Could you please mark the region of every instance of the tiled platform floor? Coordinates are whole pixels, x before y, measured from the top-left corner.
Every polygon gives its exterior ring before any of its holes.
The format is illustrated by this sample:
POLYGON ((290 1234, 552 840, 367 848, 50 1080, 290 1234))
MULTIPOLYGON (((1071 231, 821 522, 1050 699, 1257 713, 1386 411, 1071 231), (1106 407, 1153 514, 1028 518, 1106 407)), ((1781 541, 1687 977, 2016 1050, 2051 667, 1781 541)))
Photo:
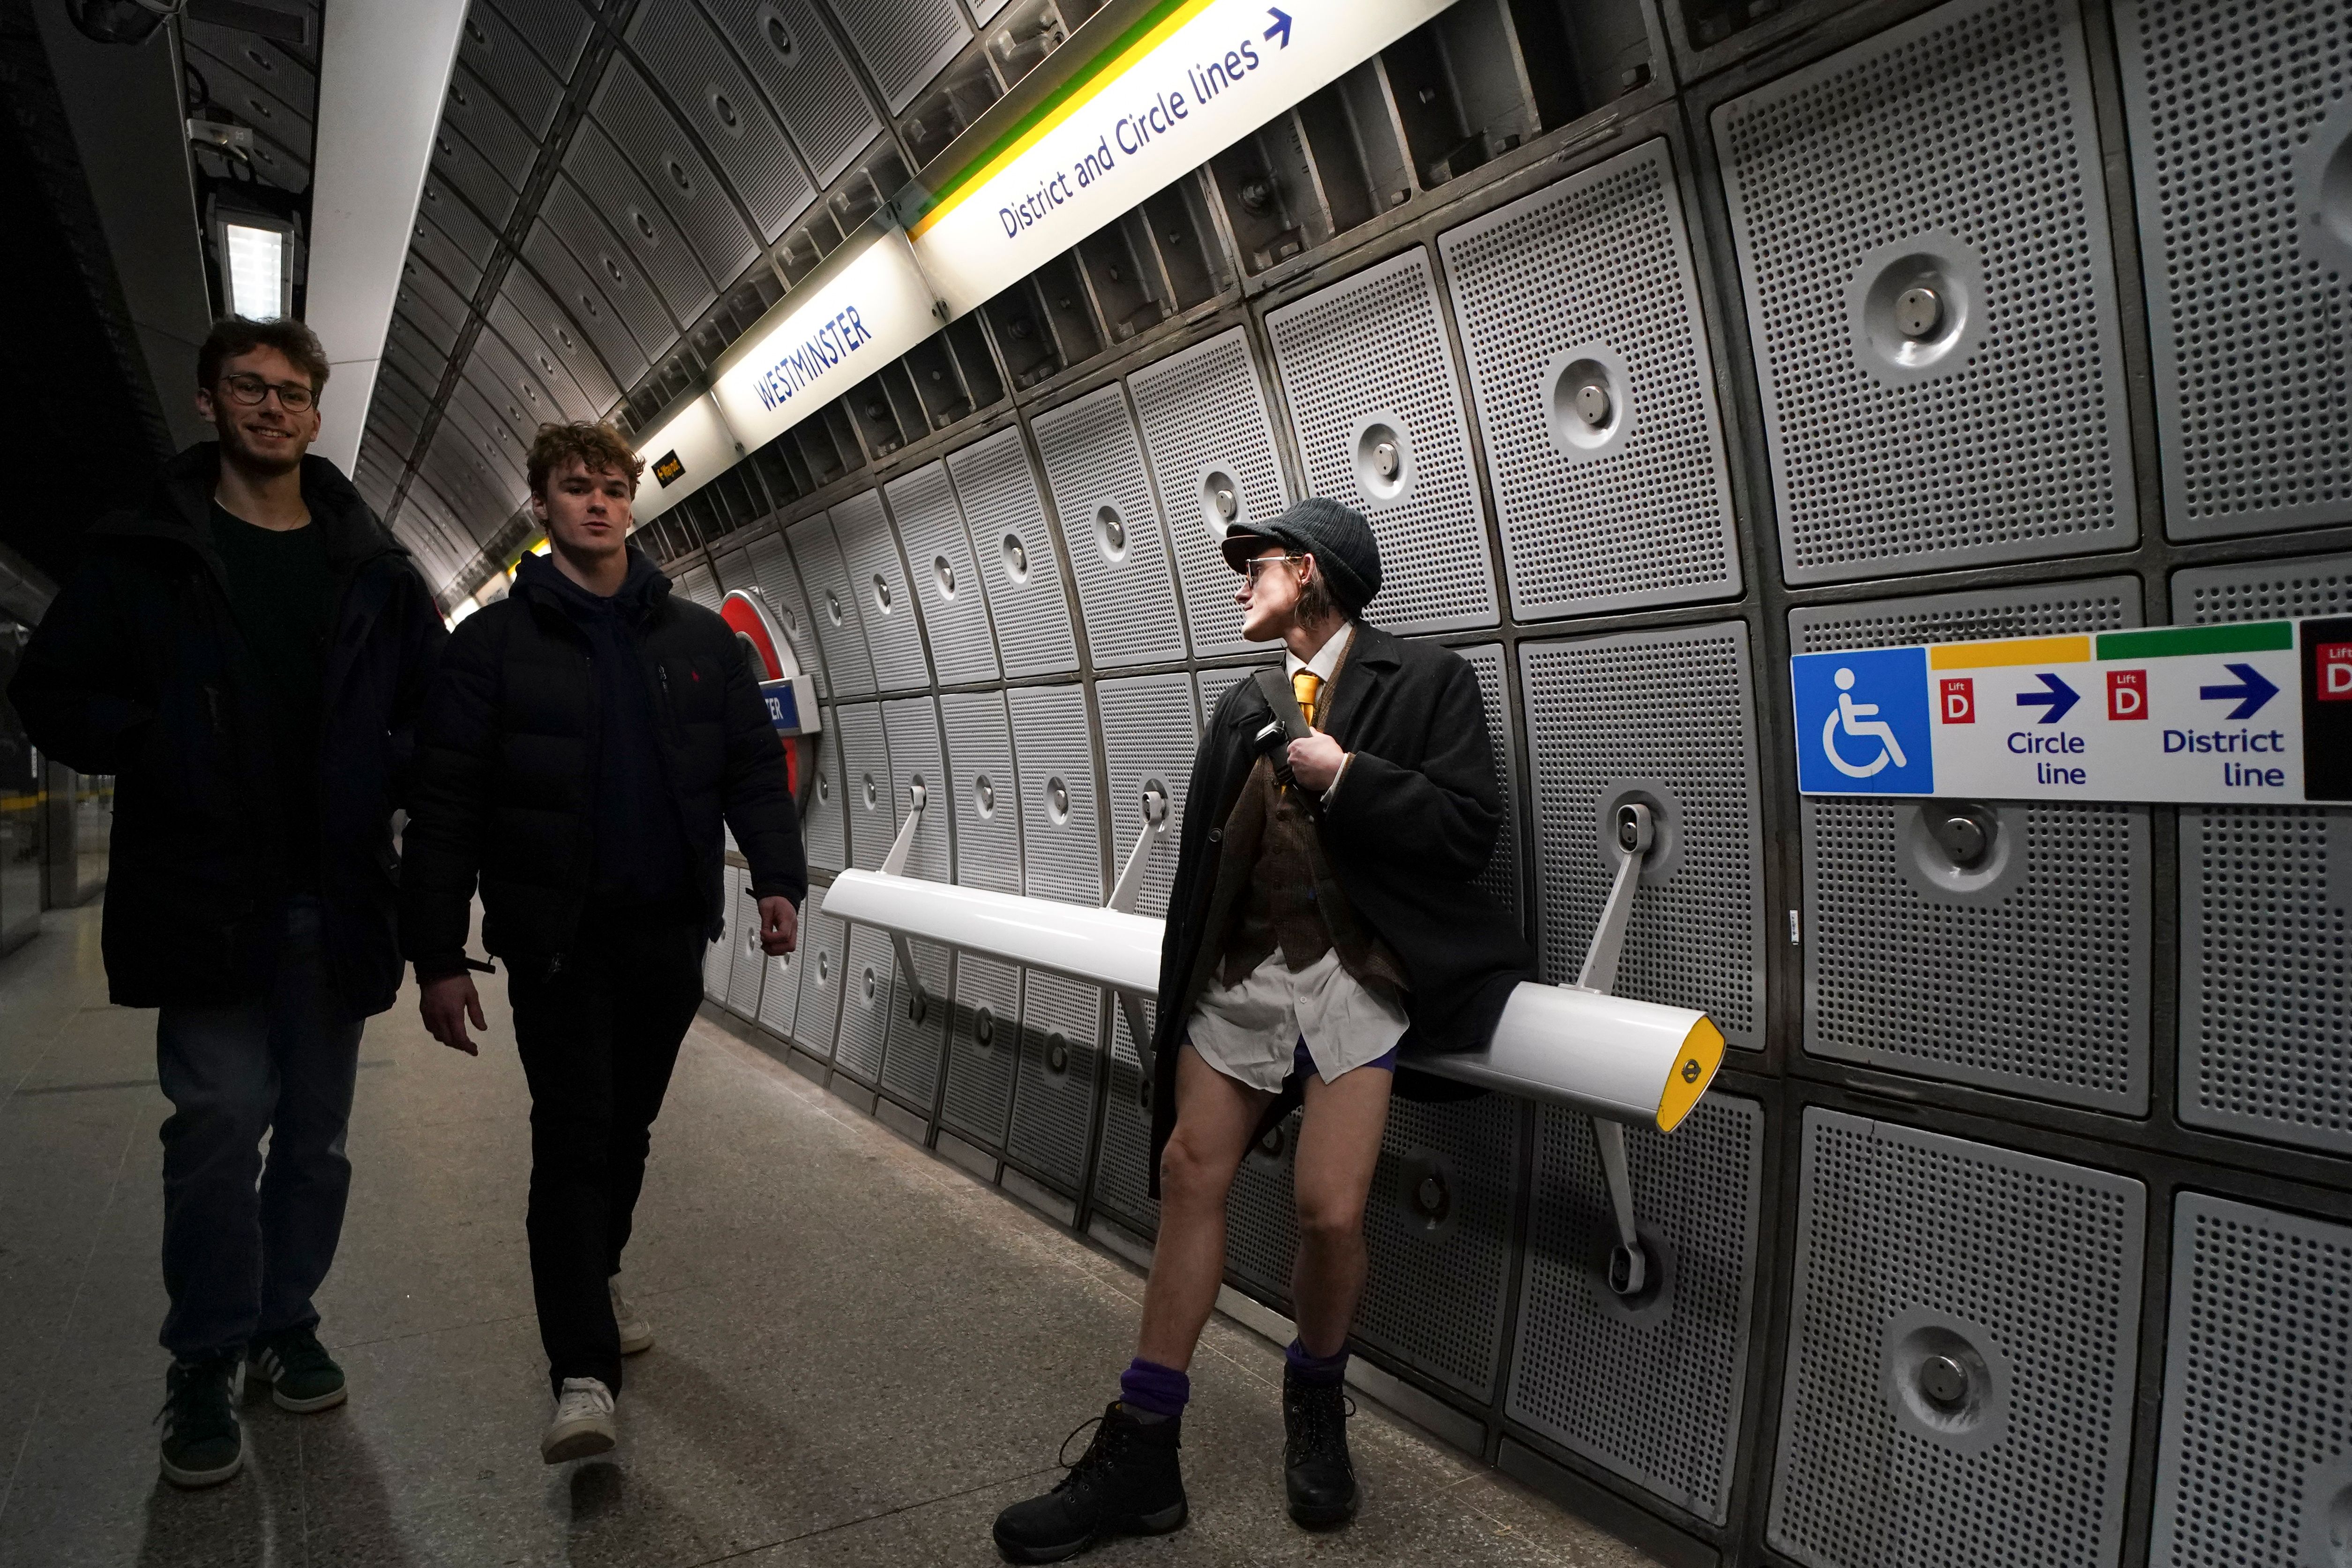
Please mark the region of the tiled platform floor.
MULTIPOLYGON (((323 1335, 349 1369, 353 1397, 344 1409, 306 1418, 249 1405, 247 1471, 225 1488, 186 1495, 158 1480, 160 1151, 151 1016, 106 1004, 96 907, 51 915, 43 936, 0 963, 0 1310, 11 1330, 0 1365, 0 1565, 344 1565, 989 1563, 993 1511, 1051 1482, 1063 1434, 1099 1408, 1129 1350, 1143 1283, 1134 1272, 930 1156, 705 1022, 694 1027, 660 1124, 625 1281, 656 1326, 657 1347, 630 1363, 622 1444, 612 1459, 550 1469, 535 1450, 547 1404, 522 1239, 527 1100, 499 983, 485 985, 491 1044, 473 1061, 437 1047, 416 1024, 413 992, 368 1028, 350 1148, 357 1170, 342 1255, 320 1299, 323 1335)), ((1265 1341, 1220 1318, 1198 1359, 1185 1455, 1194 1521, 1178 1536, 1102 1548, 1092 1563, 1534 1563, 1639 1568, 1640 1555, 1367 1405, 1352 1430, 1369 1502, 1351 1531, 1309 1538, 1281 1514, 1279 1356, 1265 1341)))

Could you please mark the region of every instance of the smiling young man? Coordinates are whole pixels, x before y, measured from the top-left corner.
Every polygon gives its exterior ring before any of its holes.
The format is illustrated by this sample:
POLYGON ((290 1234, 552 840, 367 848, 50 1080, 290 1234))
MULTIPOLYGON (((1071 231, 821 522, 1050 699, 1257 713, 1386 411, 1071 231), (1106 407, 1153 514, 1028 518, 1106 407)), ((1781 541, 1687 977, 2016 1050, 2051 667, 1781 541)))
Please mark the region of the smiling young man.
POLYGON ((417 970, 425 1025, 444 1044, 472 1056, 484 1016, 466 950, 478 878, 486 950, 506 961, 516 1041, 531 1092, 532 1172, 527 1222, 536 1304, 556 1405, 541 1448, 550 1464, 611 1449, 623 1355, 650 1348, 653 1331, 620 1294, 616 1281, 656 1117, 685 1033, 701 1000, 703 952, 723 925, 722 818, 750 862, 764 952, 780 955, 794 948, 806 870, 785 756, 734 634, 718 615, 684 598, 627 537, 641 461, 609 426, 542 426, 528 459, 531 508, 549 535, 549 554, 523 557, 510 595, 460 624, 430 698, 420 738, 402 903, 402 944, 417 970))
POLYGON ((268 1381, 279 1406, 307 1413, 344 1402, 345 1376, 319 1342, 313 1297, 335 1258, 352 1171, 343 1149, 363 1018, 390 1006, 400 984, 392 826, 415 718, 446 634, 429 589, 343 475, 308 453, 329 368, 318 339, 298 321, 218 322, 199 353, 196 405, 218 435, 173 459, 148 507, 94 525, 84 563, 44 616, 10 691, 37 744, 79 771, 118 775, 102 947, 114 1002, 157 1008, 158 1079, 174 1111, 163 1124, 165 1347, 173 1352, 161 1447, 163 1475, 184 1487, 226 1481, 243 1462, 236 1398, 247 1373, 268 1381))
POLYGON ((1015 1563, 1058 1562, 1108 1536, 1180 1529, 1189 1513, 1177 1456, 1191 1359, 1224 1275, 1226 1196, 1243 1155, 1267 1128, 1304 1100, 1295 1164, 1299 1246, 1291 1283, 1297 1337, 1286 1351, 1285 1475, 1290 1517, 1304 1528, 1328 1528, 1352 1519, 1359 1495, 1345 1436, 1346 1339, 1369 1268, 1362 1222, 1402 1042, 1444 1051, 1484 1045, 1511 990, 1533 967, 1517 922, 1476 889, 1503 819, 1480 688, 1469 665, 1445 648, 1402 641, 1360 618, 1381 582, 1377 542, 1362 516, 1319 497, 1223 542, 1248 641, 1282 641, 1289 694, 1311 732, 1286 742, 1270 699, 1253 679, 1234 683, 1212 716, 1195 758, 1164 938, 1154 1050, 1154 1185, 1161 1216, 1136 1354, 1083 1458, 1051 1492, 1004 1510, 994 1525, 998 1549, 1015 1563))

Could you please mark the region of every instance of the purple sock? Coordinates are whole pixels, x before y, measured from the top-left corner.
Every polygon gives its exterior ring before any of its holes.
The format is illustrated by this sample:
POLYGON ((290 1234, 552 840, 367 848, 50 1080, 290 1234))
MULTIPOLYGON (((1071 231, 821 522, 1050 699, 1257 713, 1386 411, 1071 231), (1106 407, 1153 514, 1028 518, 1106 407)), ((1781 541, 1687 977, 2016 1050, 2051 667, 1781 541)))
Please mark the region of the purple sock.
POLYGON ((1120 1377, 1120 1402, 1130 1410, 1169 1418, 1181 1416, 1189 1399, 1189 1376, 1182 1372, 1138 1357, 1120 1377))
POLYGON ((1336 1386, 1343 1383, 1349 1354, 1345 1347, 1328 1357, 1318 1357, 1307 1351, 1302 1342, 1295 1338, 1285 1352, 1287 1367, 1302 1383, 1320 1386, 1336 1386))

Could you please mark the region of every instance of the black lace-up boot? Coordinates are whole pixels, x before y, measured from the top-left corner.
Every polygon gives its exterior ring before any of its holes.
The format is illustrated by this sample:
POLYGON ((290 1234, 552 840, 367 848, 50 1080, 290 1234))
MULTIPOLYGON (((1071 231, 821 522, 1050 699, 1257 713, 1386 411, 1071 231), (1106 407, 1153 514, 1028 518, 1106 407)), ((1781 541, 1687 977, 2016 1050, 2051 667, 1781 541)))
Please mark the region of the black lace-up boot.
POLYGON ((1148 1425, 1138 1421, 1114 1401, 1100 1418, 1085 1453, 1049 1493, 1006 1508, 994 1523, 994 1541, 1007 1561, 1023 1563, 1054 1563, 1076 1555, 1099 1540, 1116 1536, 1163 1534, 1183 1526, 1189 1513, 1179 1467, 1179 1417, 1148 1425))
POLYGON ((1286 1483, 1290 1518, 1305 1529, 1324 1529, 1344 1524, 1353 1518, 1359 1500, 1359 1491, 1347 1446, 1346 1423, 1353 1409, 1340 1384, 1315 1384, 1300 1380, 1295 1369, 1286 1367, 1284 1394, 1286 1483))

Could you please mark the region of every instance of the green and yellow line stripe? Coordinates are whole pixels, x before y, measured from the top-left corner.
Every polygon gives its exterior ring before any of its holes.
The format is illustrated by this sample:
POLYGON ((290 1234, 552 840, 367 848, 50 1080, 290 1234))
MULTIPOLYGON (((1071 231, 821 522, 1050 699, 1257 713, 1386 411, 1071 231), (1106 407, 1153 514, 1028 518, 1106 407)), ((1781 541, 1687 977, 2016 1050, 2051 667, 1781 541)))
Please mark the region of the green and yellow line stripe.
POLYGON ((1160 0, 971 161, 950 177, 929 198, 922 214, 908 228, 909 239, 918 239, 1002 171, 1118 79, 1210 5, 1213 0, 1160 0))

